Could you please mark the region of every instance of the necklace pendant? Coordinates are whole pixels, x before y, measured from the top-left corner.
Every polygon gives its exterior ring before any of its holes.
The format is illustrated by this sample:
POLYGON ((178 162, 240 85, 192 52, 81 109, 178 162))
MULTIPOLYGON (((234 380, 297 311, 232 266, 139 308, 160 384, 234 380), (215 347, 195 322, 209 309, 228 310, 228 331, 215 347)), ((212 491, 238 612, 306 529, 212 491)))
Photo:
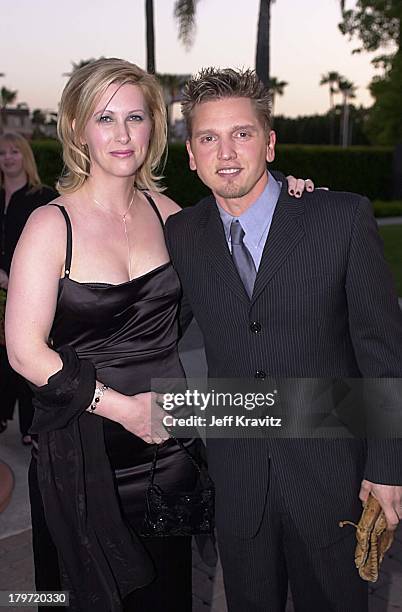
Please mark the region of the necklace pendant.
POLYGON ((112 214, 116 215, 121 218, 124 224, 126 224, 126 217, 130 210, 133 203, 135 194, 136 194, 136 190, 134 186, 132 197, 125 213, 122 215, 110 209, 109 209, 96 199, 93 196, 92 198, 94 202, 95 203, 102 208, 112 214))

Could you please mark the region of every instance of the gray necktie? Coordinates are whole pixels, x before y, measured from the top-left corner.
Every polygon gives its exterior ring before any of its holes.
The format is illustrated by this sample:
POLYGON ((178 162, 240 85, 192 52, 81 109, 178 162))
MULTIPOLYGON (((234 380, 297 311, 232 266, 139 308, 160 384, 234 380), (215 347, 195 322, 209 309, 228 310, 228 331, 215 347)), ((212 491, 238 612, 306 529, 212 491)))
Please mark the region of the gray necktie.
POLYGON ((232 257, 240 277, 249 296, 251 298, 256 277, 256 269, 251 255, 247 248, 244 244, 243 239, 245 234, 243 228, 238 220, 233 220, 231 224, 230 231, 232 251, 232 257))

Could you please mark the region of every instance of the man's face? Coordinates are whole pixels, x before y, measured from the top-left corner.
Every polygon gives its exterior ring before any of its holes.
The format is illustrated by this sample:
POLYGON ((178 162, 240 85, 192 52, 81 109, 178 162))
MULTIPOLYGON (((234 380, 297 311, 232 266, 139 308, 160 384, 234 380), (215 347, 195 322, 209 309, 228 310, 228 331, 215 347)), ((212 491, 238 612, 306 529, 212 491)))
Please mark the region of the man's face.
POLYGON ((267 182, 266 163, 274 160, 275 134, 272 130, 267 135, 256 112, 252 102, 249 98, 224 98, 219 100, 204 102, 194 107, 192 119, 192 135, 187 145, 191 170, 197 171, 199 177, 212 191, 219 202, 236 199, 236 204, 247 206, 254 202, 263 190, 267 182))

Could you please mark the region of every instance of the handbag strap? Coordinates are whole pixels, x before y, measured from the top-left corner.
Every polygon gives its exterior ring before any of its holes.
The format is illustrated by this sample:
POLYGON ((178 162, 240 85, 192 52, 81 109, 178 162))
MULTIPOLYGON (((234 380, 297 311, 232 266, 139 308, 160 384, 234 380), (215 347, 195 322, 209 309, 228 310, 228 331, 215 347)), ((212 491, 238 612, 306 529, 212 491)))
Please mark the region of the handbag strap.
MULTIPOLYGON (((194 457, 186 447, 181 441, 181 440, 171 435, 171 439, 172 437, 178 445, 187 455, 193 464, 197 471, 201 474, 201 468, 199 464, 194 457)), ((154 454, 150 470, 150 474, 149 481, 150 485, 153 485, 156 468, 158 453, 159 445, 155 444, 154 454)))

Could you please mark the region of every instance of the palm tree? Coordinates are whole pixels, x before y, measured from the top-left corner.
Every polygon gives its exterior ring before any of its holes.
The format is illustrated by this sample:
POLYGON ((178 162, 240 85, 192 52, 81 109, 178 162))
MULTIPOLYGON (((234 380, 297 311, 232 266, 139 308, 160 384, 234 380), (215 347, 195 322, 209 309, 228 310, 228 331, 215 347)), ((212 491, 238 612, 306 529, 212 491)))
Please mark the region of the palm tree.
MULTIPOLYGON (((271 5, 276 0, 260 0, 256 50, 256 73, 266 86, 269 86, 270 74, 270 13, 271 5)), ((174 15, 179 27, 179 41, 180 39, 188 50, 194 41, 196 9, 199 0, 176 0, 174 10, 174 15)))
POLYGON ((94 58, 90 58, 86 60, 81 60, 77 62, 72 61, 72 70, 69 72, 65 73, 61 76, 65 76, 69 77, 77 70, 97 60, 94 58))
POLYGON ((17 97, 18 91, 15 91, 9 90, 5 87, 2 87, 0 91, 0 103, 2 108, 5 109, 8 105, 13 103, 17 97))
POLYGON ((3 124, 6 125, 6 116, 4 112, 8 104, 12 104, 15 100, 17 96, 18 92, 10 90, 3 86, 0 91, 0 133, 3 129, 3 124))
POLYGON ((34 135, 37 136, 41 136, 42 131, 41 128, 45 125, 46 121, 46 117, 44 113, 41 109, 34 109, 32 112, 32 117, 31 117, 33 125, 34 125, 34 135))
MULTIPOLYGON (((255 68, 258 76, 265 85, 269 86, 270 78, 270 15, 271 5, 276 0, 260 0, 258 22, 256 52, 255 68)), ((175 16, 179 23, 179 39, 183 41, 187 47, 192 45, 195 22, 195 6, 198 0, 177 0, 175 7, 175 16)))
POLYGON ((256 54, 255 65, 256 72, 261 81, 267 86, 269 86, 270 80, 270 15, 271 5, 275 0, 260 0, 257 34, 256 54))
POLYGON ((322 76, 320 82, 320 86, 329 84, 330 109, 332 111, 334 107, 334 94, 338 92, 336 88, 340 79, 344 78, 336 71, 331 71, 326 74, 322 76))
POLYGON ((155 64, 155 47, 154 24, 154 11, 153 0, 145 0, 146 27, 146 40, 147 62, 147 71, 152 74, 155 74, 156 69, 155 64))
POLYGON ((37 125, 42 125, 44 124, 46 119, 45 115, 41 109, 34 109, 32 112, 32 122, 37 125))
POLYGON ((334 144, 334 94, 338 93, 337 85, 342 78, 338 72, 334 71, 331 71, 326 74, 322 76, 320 82, 320 86, 329 84, 330 110, 330 144, 334 144))
POLYGON ((196 25, 196 9, 199 0, 176 0, 174 7, 174 16, 178 23, 179 33, 178 35, 179 39, 184 45, 187 50, 193 45, 196 25))
POLYGON ((338 82, 338 87, 339 91, 342 95, 343 99, 343 106, 342 129, 342 147, 347 147, 349 139, 349 123, 350 109, 349 100, 356 97, 355 93, 356 87, 352 82, 345 79, 341 77, 338 82))
POLYGON ((279 81, 277 77, 271 77, 268 81, 267 85, 268 85, 271 94, 272 102, 272 115, 274 115, 275 101, 275 96, 277 95, 281 95, 281 97, 284 93, 284 89, 288 84, 287 82, 283 81, 279 81))

